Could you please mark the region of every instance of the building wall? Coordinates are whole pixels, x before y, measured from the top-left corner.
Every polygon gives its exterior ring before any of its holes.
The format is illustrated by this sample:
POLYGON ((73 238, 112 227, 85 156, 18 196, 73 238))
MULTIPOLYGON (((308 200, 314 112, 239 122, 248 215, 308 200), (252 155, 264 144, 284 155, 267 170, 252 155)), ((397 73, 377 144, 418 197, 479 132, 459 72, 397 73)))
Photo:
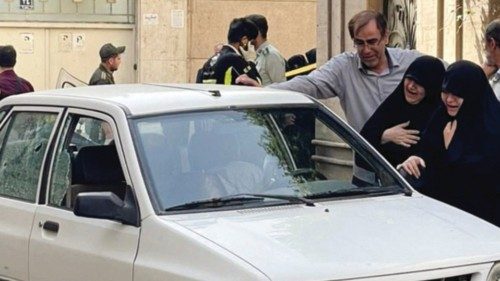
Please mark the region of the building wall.
POLYGON ((98 2, 85 0, 66 1, 62 0, 51 0, 50 3, 35 1, 33 10, 21 10, 14 1, 12 5, 0 5, 0 44, 12 44, 19 52, 16 70, 19 74, 32 82, 37 90, 54 88, 60 69, 64 68, 75 77, 86 83, 99 62, 98 50, 105 43, 110 42, 116 45, 125 45, 127 49, 123 56, 122 64, 115 74, 116 83, 193 82, 197 71, 206 59, 212 55, 214 44, 226 41, 228 25, 232 19, 254 13, 264 14, 268 19, 270 27, 268 36, 270 41, 279 49, 286 58, 299 53, 303 53, 316 46, 316 0, 158 0, 114 1, 110 0, 98 7, 92 7, 98 2), (79 35, 85 35, 82 45, 73 40, 79 35), (24 34, 28 34, 32 40, 29 44, 23 41, 24 34), (67 35, 69 42, 60 42, 63 35, 67 35), (42 4, 55 8, 48 12, 42 4))
POLYGON ((440 0, 436 1, 426 0, 353 0, 349 1, 345 0, 318 0, 318 38, 319 42, 318 55, 320 62, 324 62, 329 58, 345 50, 350 50, 352 43, 347 32, 346 25, 351 16, 363 9, 370 8, 383 11, 384 3, 397 4, 404 2, 413 2, 416 7, 417 16, 416 23, 416 49, 424 53, 440 57, 450 62, 460 59, 466 59, 479 63, 483 63, 482 44, 482 35, 486 25, 493 19, 500 17, 500 0, 440 0), (331 8, 327 9, 330 4, 331 8))
POLYGON ((187 72, 187 61, 188 55, 187 44, 189 31, 188 22, 187 0, 149 0, 137 2, 139 6, 137 15, 138 37, 138 81, 147 83, 164 82, 186 82, 187 72))
POLYGON ((286 59, 295 54, 304 53, 310 49, 316 47, 316 0, 200 0, 150 0, 139 2, 138 17, 139 82, 194 82, 196 72, 213 53, 213 48, 218 42, 227 42, 227 30, 232 19, 254 13, 263 14, 268 19, 269 27, 268 38, 283 54, 286 59))
POLYGON ((17 73, 31 81, 36 90, 54 88, 59 72, 63 68, 79 79, 88 82, 90 76, 100 62, 98 51, 103 44, 110 42, 116 45, 123 45, 127 48, 120 71, 116 73, 115 80, 119 83, 136 82, 136 74, 133 66, 136 61, 135 45, 135 0, 65 0, 21 1, 0 1, 0 45, 13 45, 18 53, 17 63, 15 69, 17 73))
POLYGON ((425 53, 441 57, 446 61, 451 63, 457 60, 464 59, 470 60, 479 64, 482 64, 484 60, 483 47, 482 43, 484 30, 487 24, 497 16, 496 12, 500 3, 498 0, 463 0, 461 1, 453 0, 431 1, 419 0, 417 4, 417 49, 425 53))
POLYGON ((111 42, 117 46, 126 46, 126 51, 123 55, 122 64, 119 71, 115 72, 115 82, 120 83, 130 83, 135 82, 135 73, 133 66, 135 59, 135 34, 134 25, 128 24, 66 23, 0 22, 0 45, 13 45, 17 52, 17 62, 15 68, 16 73, 30 81, 36 90, 41 90, 55 88, 60 69, 64 69, 77 78, 87 83, 91 75, 100 63, 100 58, 98 54, 100 47, 107 42, 111 42))
POLYGON ((213 53, 213 46, 219 42, 227 42, 227 32, 230 21, 234 18, 256 13, 266 16, 269 25, 268 40, 277 47, 286 59, 295 54, 303 53, 316 46, 316 1, 307 0, 285 1, 280 0, 270 1, 240 0, 227 1, 223 0, 193 0, 190 8, 192 13, 190 48, 190 58, 191 68, 189 80, 193 81, 196 71, 213 53))

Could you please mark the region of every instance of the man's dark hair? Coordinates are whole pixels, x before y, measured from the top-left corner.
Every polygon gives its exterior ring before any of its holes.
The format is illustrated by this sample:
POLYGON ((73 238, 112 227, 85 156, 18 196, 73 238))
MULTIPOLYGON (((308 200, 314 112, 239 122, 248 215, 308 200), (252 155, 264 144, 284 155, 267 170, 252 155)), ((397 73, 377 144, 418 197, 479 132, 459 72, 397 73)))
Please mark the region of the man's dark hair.
POLYGON ((11 45, 7 45, 3 46, 0 46, 0 67, 6 68, 10 68, 14 67, 16 63, 16 59, 17 55, 15 50, 13 46, 11 45))
POLYGON ((264 39, 267 39, 268 25, 266 18, 262 15, 256 14, 251 14, 253 15, 248 15, 246 18, 254 23, 257 27, 261 35, 264 39))
POLYGON ((497 19, 493 21, 487 26, 485 33, 485 38, 488 40, 493 39, 496 43, 497 47, 500 47, 500 19, 497 19))
POLYGON ((354 37, 360 29, 368 24, 372 20, 376 20, 377 27, 380 32, 382 37, 386 36, 387 26, 387 22, 383 14, 379 12, 372 10, 366 10, 357 14, 352 17, 348 24, 348 28, 349 32, 351 38, 354 39, 354 37))
POLYGON ((238 43, 245 35, 250 41, 256 38, 258 34, 258 29, 256 25, 252 22, 244 18, 234 18, 230 24, 228 35, 228 43, 238 43))

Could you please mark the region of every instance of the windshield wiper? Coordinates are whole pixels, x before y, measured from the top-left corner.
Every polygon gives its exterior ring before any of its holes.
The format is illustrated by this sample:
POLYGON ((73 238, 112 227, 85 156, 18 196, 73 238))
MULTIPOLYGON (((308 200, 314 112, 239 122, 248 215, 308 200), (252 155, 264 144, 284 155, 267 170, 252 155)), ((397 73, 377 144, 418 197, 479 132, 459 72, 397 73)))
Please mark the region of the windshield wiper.
POLYGON ((303 203, 307 206, 315 206, 313 202, 305 198, 297 196, 285 195, 261 194, 243 193, 214 198, 204 200, 194 201, 171 207, 165 209, 165 211, 172 211, 193 209, 202 208, 218 208, 224 206, 241 205, 249 202, 262 201, 266 198, 279 199, 288 201, 292 203, 303 203))
POLYGON ((331 191, 328 191, 319 193, 315 193, 304 196, 305 198, 310 199, 328 198, 343 197, 362 195, 377 196, 395 194, 403 192, 402 188, 395 186, 393 187, 365 187, 349 188, 331 191))

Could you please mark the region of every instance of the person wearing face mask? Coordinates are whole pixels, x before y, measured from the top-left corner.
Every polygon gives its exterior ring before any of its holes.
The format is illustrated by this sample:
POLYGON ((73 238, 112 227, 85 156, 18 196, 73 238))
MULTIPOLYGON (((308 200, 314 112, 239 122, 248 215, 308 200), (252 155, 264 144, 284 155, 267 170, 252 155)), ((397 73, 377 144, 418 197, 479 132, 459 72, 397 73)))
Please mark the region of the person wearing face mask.
POLYGON ((422 138, 420 152, 404 161, 399 167, 411 176, 417 178, 415 185, 425 194, 471 213, 500 227, 500 181, 498 181, 498 167, 500 167, 500 103, 496 98, 481 67, 469 61, 460 61, 451 64, 445 73, 441 94, 442 104, 435 112, 422 138))
POLYGON ((418 58, 409 66, 400 83, 391 95, 380 105, 361 130, 360 134, 366 139, 394 166, 402 162, 412 155, 418 152, 420 136, 420 133, 425 129, 432 114, 440 104, 439 97, 445 70, 443 63, 437 58, 429 56, 423 56, 418 58))
POLYGON ((236 85, 235 79, 240 75, 245 74, 254 79, 260 83, 261 79, 255 64, 256 56, 255 47, 249 42, 256 38, 258 33, 258 29, 254 23, 245 18, 234 18, 230 24, 228 35, 228 43, 223 46, 214 65, 214 69, 213 73, 216 84, 236 85))
POLYGON ((276 47, 269 43, 267 38, 268 30, 268 23, 266 18, 262 15, 256 14, 246 16, 246 18, 254 23, 258 29, 258 35, 252 42, 257 50, 256 65, 258 72, 262 79, 262 84, 264 87, 273 83, 282 82, 286 81, 285 72, 286 69, 285 64, 285 60, 276 47))

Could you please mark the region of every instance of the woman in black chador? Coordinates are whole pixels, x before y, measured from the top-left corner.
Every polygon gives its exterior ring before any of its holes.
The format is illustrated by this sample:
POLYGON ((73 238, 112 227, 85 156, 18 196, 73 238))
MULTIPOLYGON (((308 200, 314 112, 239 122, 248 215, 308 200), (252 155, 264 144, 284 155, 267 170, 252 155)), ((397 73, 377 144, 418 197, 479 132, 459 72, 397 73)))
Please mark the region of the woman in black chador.
MULTIPOLYGON (((424 130, 432 114, 440 104, 439 96, 441 91, 441 85, 443 80, 445 69, 442 62, 438 59, 430 56, 424 56, 416 59, 408 68, 401 82, 391 95, 379 106, 375 112, 363 127, 360 133, 365 138, 394 166, 401 163, 410 156, 418 152, 418 143, 420 138, 419 133, 424 130)), ((357 162, 359 165, 359 158, 357 162)))
POLYGON ((466 61, 460 61, 450 65, 445 74, 441 93, 442 104, 433 116, 421 142, 421 152, 409 158, 401 165, 405 171, 419 179, 418 183, 423 193, 457 207, 500 226, 500 180, 499 176, 500 162, 500 103, 495 96, 482 69, 474 63, 466 61))

